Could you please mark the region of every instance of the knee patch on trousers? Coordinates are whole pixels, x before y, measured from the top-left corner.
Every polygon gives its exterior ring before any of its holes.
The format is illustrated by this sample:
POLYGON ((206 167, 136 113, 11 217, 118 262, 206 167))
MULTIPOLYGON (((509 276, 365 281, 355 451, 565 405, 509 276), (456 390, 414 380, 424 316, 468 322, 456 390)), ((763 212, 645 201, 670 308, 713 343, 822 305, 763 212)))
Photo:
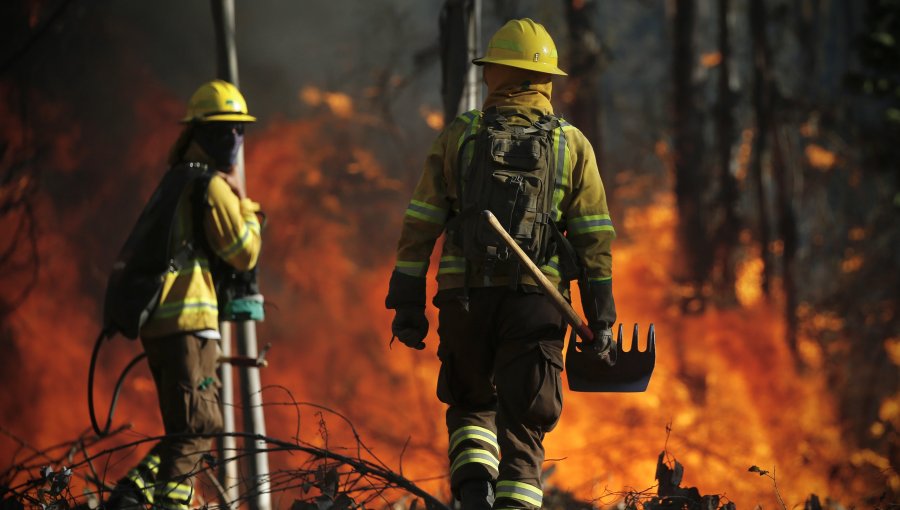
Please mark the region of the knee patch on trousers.
POLYGON ((223 420, 220 408, 217 388, 214 386, 202 388, 192 388, 180 383, 178 390, 181 395, 168 408, 163 410, 163 417, 168 433, 177 432, 184 432, 200 434, 215 434, 221 432, 223 428, 223 420))
POLYGON ((223 418, 221 412, 217 388, 214 386, 201 389, 196 387, 191 391, 189 396, 191 413, 189 416, 188 423, 193 432, 204 434, 215 434, 223 431, 223 418))
POLYGON ((535 347, 509 361, 504 366, 499 367, 495 379, 502 406, 508 415, 518 422, 538 428, 544 432, 549 432, 554 428, 559 420, 562 409, 561 375, 562 367, 561 353, 557 356, 553 349, 542 345, 536 345, 535 347))

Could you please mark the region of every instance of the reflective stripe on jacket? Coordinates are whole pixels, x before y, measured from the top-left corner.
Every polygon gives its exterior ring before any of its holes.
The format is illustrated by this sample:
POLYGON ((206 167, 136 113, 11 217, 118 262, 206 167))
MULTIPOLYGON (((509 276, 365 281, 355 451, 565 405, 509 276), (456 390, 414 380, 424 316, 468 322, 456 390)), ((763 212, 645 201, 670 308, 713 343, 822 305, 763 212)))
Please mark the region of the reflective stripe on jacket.
MULTIPOLYGON (((589 281, 610 281, 612 268, 611 245, 615 232, 608 210, 605 193, 593 149, 580 130, 564 121, 561 127, 555 131, 553 148, 557 171, 553 201, 552 217, 573 246, 589 281)), ((464 139, 478 130, 482 115, 479 110, 463 113, 449 124, 434 142, 428 153, 422 174, 406 210, 397 252, 396 271, 418 277, 425 277, 431 253, 449 218, 460 210, 457 195, 457 154, 464 139)), ((440 289, 458 288, 464 285, 466 261, 461 250, 449 239, 445 239, 437 277, 440 289)), ((523 113, 533 121, 552 111, 549 100, 535 90, 535 94, 520 94, 505 104, 495 105, 502 114, 523 113)), ((554 256, 541 270, 554 283, 560 285, 558 256, 554 256)), ((485 285, 482 269, 473 265, 470 270, 469 286, 476 287, 485 285)), ((492 286, 506 285, 509 277, 495 272, 490 281, 492 286)), ((523 271, 521 283, 535 285, 533 279, 523 271)), ((465 145, 465 158, 470 160, 473 143, 465 145)))

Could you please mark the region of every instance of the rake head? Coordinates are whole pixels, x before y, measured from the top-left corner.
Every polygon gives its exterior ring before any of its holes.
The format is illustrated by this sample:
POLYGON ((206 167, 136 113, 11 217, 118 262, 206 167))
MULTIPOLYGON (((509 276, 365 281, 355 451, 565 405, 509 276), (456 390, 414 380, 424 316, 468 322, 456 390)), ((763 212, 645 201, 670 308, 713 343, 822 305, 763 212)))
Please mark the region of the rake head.
POLYGON ((628 351, 624 350, 623 337, 623 326, 619 324, 616 349, 610 353, 611 364, 591 353, 572 331, 566 355, 566 370, 569 387, 572 391, 585 392, 642 392, 646 390, 655 366, 655 330, 652 323, 649 327, 646 350, 640 351, 638 345, 638 325, 634 324, 632 340, 628 351))

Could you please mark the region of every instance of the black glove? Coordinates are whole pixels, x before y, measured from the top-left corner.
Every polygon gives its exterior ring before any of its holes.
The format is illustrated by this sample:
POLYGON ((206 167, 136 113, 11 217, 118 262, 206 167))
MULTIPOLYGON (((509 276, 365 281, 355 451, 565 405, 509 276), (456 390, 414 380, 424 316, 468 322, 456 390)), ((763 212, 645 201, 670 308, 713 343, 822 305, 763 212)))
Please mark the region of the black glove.
POLYGON ((592 332, 594 336, 594 341, 586 346, 586 351, 590 353, 596 357, 605 361, 611 366, 615 364, 617 357, 617 343, 614 338, 611 329, 607 328, 597 329, 592 328, 592 332))
POLYGON ((392 274, 389 285, 389 291, 385 301, 386 308, 391 309, 398 309, 404 307, 416 307, 424 309, 425 305, 426 283, 424 277, 417 277, 408 275, 395 270, 392 274))
POLYGON ((403 307, 395 310, 395 317, 392 323, 392 334, 404 344, 409 347, 420 351, 426 347, 423 341, 427 334, 429 325, 428 321, 424 313, 424 308, 412 307, 403 307))
POLYGON ((594 335, 595 341, 585 346, 589 352, 593 352, 598 358, 605 359, 611 366, 616 360, 617 346, 610 328, 615 323, 617 318, 612 290, 612 282, 608 281, 586 283, 582 280, 579 285, 581 291, 582 305, 589 327, 594 335))
POLYGON ((392 274, 385 303, 387 309, 395 309, 395 317, 392 323, 392 334, 407 346, 419 350, 424 349, 425 345, 423 341, 428 332, 428 321, 424 314, 426 289, 424 277, 416 277, 399 272, 395 270, 392 274))

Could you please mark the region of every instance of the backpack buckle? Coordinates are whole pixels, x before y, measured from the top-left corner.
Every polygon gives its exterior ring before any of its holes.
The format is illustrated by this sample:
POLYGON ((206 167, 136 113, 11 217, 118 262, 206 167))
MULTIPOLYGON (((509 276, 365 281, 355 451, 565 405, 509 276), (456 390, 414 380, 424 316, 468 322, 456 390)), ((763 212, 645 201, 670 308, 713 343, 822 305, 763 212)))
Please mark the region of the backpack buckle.
POLYGON ((524 178, 520 173, 515 175, 511 176, 507 182, 509 185, 518 188, 520 191, 524 189, 524 178))

